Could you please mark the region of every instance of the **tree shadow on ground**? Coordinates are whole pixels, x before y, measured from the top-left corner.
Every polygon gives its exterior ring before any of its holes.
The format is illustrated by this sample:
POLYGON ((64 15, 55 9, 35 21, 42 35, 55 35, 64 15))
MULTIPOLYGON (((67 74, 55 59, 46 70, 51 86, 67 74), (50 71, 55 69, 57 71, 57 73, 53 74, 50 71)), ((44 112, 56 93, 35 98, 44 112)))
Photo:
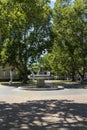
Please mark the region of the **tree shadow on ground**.
POLYGON ((8 104, 4 102, 0 102, 0 130, 87 130, 87 104, 74 103, 73 101, 67 100, 41 100, 37 101, 30 101, 23 103, 16 104, 18 103, 10 104, 8 104))
POLYGON ((74 84, 76 83, 71 84, 67 83, 69 84, 62 83, 60 84, 56 84, 56 86, 60 85, 58 86, 63 86, 64 88, 73 89, 71 88, 76 89, 87 89, 87 85, 85 84, 74 84))

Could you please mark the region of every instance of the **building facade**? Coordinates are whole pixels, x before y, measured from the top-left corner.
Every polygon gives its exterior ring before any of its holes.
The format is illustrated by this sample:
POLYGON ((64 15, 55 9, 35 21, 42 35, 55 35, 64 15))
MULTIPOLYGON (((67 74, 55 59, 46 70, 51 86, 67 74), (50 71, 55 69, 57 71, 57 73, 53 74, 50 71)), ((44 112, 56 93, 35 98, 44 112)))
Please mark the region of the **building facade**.
MULTIPOLYGON (((9 81, 10 79, 10 72, 12 68, 8 66, 4 67, 4 69, 1 65, 0 67, 0 81, 9 81)), ((19 77, 16 70, 12 70, 12 76, 13 80, 18 80, 19 78, 19 77)))

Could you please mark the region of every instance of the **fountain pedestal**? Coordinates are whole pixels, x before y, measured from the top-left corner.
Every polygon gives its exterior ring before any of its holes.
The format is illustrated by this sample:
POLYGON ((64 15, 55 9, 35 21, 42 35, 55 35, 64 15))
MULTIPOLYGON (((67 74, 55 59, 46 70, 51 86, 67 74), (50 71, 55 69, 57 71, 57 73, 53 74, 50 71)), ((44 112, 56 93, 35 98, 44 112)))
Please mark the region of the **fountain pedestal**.
POLYGON ((37 79, 37 86, 38 88, 43 87, 45 87, 45 83, 44 79, 37 79))

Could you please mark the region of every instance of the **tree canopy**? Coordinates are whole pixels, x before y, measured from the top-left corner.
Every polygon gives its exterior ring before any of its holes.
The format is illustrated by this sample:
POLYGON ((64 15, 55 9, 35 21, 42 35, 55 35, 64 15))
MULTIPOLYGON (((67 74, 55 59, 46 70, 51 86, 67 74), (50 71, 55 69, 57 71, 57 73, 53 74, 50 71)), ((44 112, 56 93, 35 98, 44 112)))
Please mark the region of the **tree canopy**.
POLYGON ((44 65, 45 69, 50 71, 55 74, 61 73, 60 74, 68 75, 73 79, 71 80, 75 80, 75 76, 78 74, 80 75, 82 79, 84 79, 85 73, 86 71, 87 73, 87 1, 85 0, 56 0, 55 4, 53 9, 49 6, 50 0, 17 0, 6 0, 4 1, 0 0, 0 60, 3 65, 8 64, 12 67, 17 68, 25 82, 27 79, 27 69, 30 67, 28 66, 34 62, 37 62, 41 55, 46 53, 44 52, 49 52, 41 59, 44 65))
POLYGON ((51 9, 49 5, 49 0, 21 0, 11 0, 13 1, 7 0, 9 1, 3 1, 5 2, 0 1, 0 30, 1 38, 0 40, 2 44, 1 45, 1 60, 3 65, 8 63, 11 66, 18 69, 25 82, 27 78, 27 66, 33 61, 37 60, 38 57, 50 47, 51 42, 50 43, 51 24, 51 9))
POLYGON ((52 27, 54 34, 55 38, 54 39, 54 43, 52 49, 52 54, 54 58, 50 58, 49 60, 51 60, 51 65, 53 68, 55 73, 63 73, 68 75, 69 74, 72 78, 72 80, 75 80, 75 75, 78 74, 80 75, 83 80, 85 73, 87 70, 87 4, 86 0, 75 0, 73 3, 72 0, 56 0, 53 10, 53 23, 52 27))

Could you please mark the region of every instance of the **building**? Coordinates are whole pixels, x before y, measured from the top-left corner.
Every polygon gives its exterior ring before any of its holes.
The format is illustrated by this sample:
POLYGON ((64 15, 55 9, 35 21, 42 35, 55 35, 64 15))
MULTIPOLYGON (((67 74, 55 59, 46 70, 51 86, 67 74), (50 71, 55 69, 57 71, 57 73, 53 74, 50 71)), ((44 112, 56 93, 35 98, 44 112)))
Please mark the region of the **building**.
MULTIPOLYGON (((0 67, 0 81, 9 81, 10 79, 10 75, 11 67, 9 66, 4 67, 4 69, 1 65, 0 67)), ((12 73, 13 80, 18 80, 19 78, 16 70, 13 70, 12 73)))

